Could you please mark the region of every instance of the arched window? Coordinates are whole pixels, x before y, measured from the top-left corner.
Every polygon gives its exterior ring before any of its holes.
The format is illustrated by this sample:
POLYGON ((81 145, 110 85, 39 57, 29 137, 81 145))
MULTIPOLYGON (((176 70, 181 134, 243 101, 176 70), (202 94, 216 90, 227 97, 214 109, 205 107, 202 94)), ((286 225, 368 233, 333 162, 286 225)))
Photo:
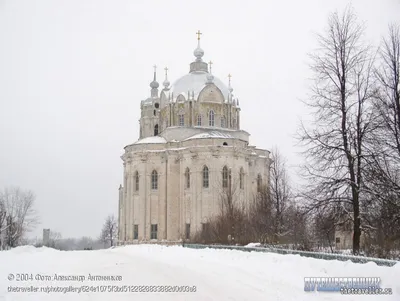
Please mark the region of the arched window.
POLYGON ((157 190, 158 188, 158 174, 156 170, 153 170, 151 176, 151 189, 153 190, 157 190))
POLYGON ((232 125, 235 130, 237 126, 236 122, 236 119, 234 118, 232 122, 232 125))
POLYGON ((190 188, 190 172, 189 168, 186 168, 185 175, 185 186, 187 189, 190 188))
POLYGON ((157 123, 154 127, 154 136, 157 136, 159 131, 159 127, 157 123))
POLYGON ((240 184, 239 182, 240 186, 240 189, 244 189, 244 172, 243 168, 240 168, 239 180, 240 184))
POLYGON ((184 115, 183 114, 179 114, 179 126, 184 126, 184 115))
POLYGON ((262 186, 262 178, 261 174, 258 174, 257 179, 257 192, 261 192, 262 186))
POLYGON ((202 116, 199 114, 197 117, 197 126, 201 126, 202 124, 202 116))
POLYGON ((212 109, 209 113, 209 126, 213 126, 215 125, 215 121, 214 116, 215 118, 214 114, 215 115, 213 110, 212 109))
POLYGON ((135 191, 139 191, 139 174, 137 170, 135 173, 135 191))
POLYGON ((228 168, 225 166, 224 165, 222 172, 222 184, 223 188, 227 188, 228 186, 228 168))
POLYGON ((208 188, 209 186, 209 170, 207 166, 204 166, 203 169, 203 188, 208 188))
POLYGON ((225 122, 225 118, 223 115, 221 118, 221 127, 224 128, 225 128, 226 124, 225 122))

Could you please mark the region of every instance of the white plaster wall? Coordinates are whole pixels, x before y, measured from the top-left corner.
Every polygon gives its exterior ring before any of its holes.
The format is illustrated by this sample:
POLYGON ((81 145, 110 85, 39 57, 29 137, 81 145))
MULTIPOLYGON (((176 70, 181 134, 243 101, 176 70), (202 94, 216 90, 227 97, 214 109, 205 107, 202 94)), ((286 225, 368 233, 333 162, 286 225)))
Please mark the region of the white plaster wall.
POLYGON ((158 224, 158 240, 178 240, 184 237, 186 223, 191 223, 191 235, 201 229, 201 224, 220 211, 220 195, 222 188, 222 170, 225 165, 232 170, 232 184, 239 185, 239 176, 240 168, 243 167, 245 185, 243 190, 237 188, 237 198, 248 203, 252 201, 257 189, 257 174, 261 174, 266 185, 269 177, 269 160, 267 151, 249 147, 242 141, 235 139, 230 139, 230 146, 221 146, 225 139, 198 139, 174 144, 170 143, 162 144, 132 145, 122 157, 126 161, 124 174, 128 177, 125 188, 124 211, 120 216, 120 226, 124 224, 124 217, 127 224, 127 241, 132 243, 133 235, 133 224, 139 224, 139 241, 150 239, 150 230, 151 224, 158 224), (209 168, 210 175, 209 179, 210 183, 209 188, 202 188, 202 172, 205 165, 209 168), (151 190, 151 174, 154 169, 158 174, 158 187, 156 191, 151 190), (190 170, 191 184, 189 189, 185 189, 185 171, 188 166, 190 170), (139 192, 135 191, 135 184, 134 175, 137 170, 139 174, 139 192))

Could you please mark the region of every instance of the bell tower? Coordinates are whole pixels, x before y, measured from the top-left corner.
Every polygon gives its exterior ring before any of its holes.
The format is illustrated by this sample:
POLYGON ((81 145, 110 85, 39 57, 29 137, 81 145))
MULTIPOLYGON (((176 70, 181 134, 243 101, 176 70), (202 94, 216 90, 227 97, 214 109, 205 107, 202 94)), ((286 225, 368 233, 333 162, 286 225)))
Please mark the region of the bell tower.
POLYGON ((154 73, 153 80, 150 84, 151 92, 151 97, 141 102, 141 107, 140 130, 140 135, 139 139, 140 139, 152 136, 157 136, 160 131, 160 123, 159 125, 160 117, 160 100, 158 90, 159 84, 156 78, 156 72, 157 66, 154 66, 154 73))

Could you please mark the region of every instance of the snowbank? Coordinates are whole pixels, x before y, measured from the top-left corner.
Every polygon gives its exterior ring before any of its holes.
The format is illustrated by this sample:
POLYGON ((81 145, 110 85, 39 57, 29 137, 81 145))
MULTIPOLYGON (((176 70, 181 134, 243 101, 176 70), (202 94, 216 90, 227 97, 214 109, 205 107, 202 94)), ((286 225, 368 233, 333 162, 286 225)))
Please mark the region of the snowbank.
POLYGON ((400 300, 400 265, 389 267, 378 266, 374 263, 358 264, 333 260, 328 261, 291 255, 225 250, 203 249, 199 250, 183 248, 179 246, 137 245, 97 251, 77 251, 63 252, 44 248, 36 249, 29 247, 18 248, 10 251, 0 252, 0 300, 95 300, 99 301, 112 300, 234 300, 305 300, 368 300, 400 300), (342 296, 337 293, 304 293, 304 277, 329 277, 382 277, 382 287, 393 288, 393 296, 342 296), (10 286, 66 286, 77 287, 82 286, 105 287, 126 285, 131 286, 147 285, 156 286, 164 285, 196 287, 196 292, 189 293, 109 293, 105 292, 79 293, 21 293, 7 292, 10 286), (8 279, 10 273, 22 273, 36 275, 74 275, 121 276, 123 281, 53 281, 37 280, 21 282, 8 279))

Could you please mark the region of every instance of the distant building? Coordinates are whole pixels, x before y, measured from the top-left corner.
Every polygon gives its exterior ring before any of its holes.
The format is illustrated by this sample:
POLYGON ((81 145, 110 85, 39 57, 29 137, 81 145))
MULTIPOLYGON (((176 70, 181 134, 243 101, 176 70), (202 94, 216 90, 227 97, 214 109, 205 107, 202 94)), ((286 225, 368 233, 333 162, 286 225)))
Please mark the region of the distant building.
MULTIPOLYGON (((346 221, 348 222, 343 222, 336 226, 335 231, 335 245, 336 249, 340 250, 347 249, 352 249, 353 247, 353 234, 354 234, 352 222, 350 221, 346 221)), ((362 233, 360 239, 360 247, 362 248, 364 245, 364 237, 365 239, 364 233, 362 233)))
POLYGON ((269 183, 270 151, 254 147, 249 144, 249 133, 241 129, 239 100, 234 96, 229 77, 228 86, 211 73, 211 64, 203 61, 204 52, 200 47, 200 40, 198 36, 198 45, 194 52, 195 59, 190 65, 189 73, 178 79, 170 86, 166 71, 162 89, 160 93, 155 70, 153 80, 150 84, 152 96, 140 102, 141 111, 139 140, 125 147, 125 151, 122 157, 124 169, 124 181, 119 190, 119 244, 132 243, 143 241, 177 241, 183 239, 190 239, 196 232, 206 228, 208 219, 220 211, 221 192, 234 182, 239 200, 248 205, 260 189, 269 183))
POLYGON ((49 246, 50 238, 50 229, 43 229, 43 245, 45 246, 49 246))

